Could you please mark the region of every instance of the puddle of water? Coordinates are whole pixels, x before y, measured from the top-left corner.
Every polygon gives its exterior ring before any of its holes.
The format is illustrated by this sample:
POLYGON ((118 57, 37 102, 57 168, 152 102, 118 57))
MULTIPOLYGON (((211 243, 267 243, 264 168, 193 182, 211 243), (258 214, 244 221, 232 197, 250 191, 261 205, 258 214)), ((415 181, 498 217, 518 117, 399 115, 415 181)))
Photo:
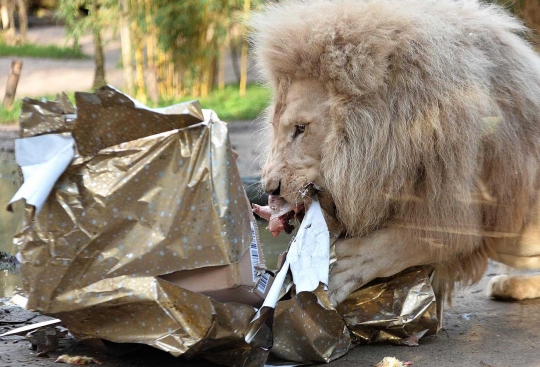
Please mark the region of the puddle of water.
POLYGON ((271 233, 266 229, 268 222, 261 220, 258 221, 259 227, 260 242, 261 242, 266 262, 267 269, 273 270, 277 270, 277 264, 278 256, 286 250, 290 241, 297 234, 298 227, 294 230, 292 234, 288 235, 283 232, 277 237, 272 237, 271 233))
MULTIPOLYGON (((17 232, 22 221, 23 207, 22 203, 17 203, 14 207, 16 213, 9 213, 4 209, 6 205, 17 190, 20 184, 17 167, 13 152, 7 151, 0 151, 0 297, 11 297, 16 289, 21 286, 21 279, 14 258, 10 256, 15 254, 17 250, 12 240, 15 233, 17 232)), ((275 269, 277 266, 277 258, 287 247, 292 235, 281 234, 276 238, 272 237, 269 231, 265 229, 268 223, 260 220, 259 225, 260 237, 268 269, 275 269)))
POLYGON ((17 190, 20 184, 17 165, 12 151, 6 151, 0 150, 0 297, 7 297, 12 296, 17 287, 21 287, 21 280, 18 274, 18 269, 17 264, 12 256, 16 253, 16 248, 12 240, 14 235, 18 230, 21 224, 23 212, 21 202, 14 206, 15 212, 11 214, 5 210, 5 207, 13 195, 17 190))

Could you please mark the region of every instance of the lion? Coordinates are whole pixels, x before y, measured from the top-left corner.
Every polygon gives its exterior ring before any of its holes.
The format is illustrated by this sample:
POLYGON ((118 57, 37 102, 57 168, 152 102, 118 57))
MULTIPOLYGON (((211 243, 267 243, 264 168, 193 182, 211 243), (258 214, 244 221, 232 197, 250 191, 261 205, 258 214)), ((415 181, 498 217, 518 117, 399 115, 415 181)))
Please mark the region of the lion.
MULTIPOLYGON (((479 281, 485 271, 489 258, 516 268, 540 269, 540 58, 524 39, 527 28, 499 6, 474 1, 378 0, 291 0, 268 5, 251 18, 252 44, 260 74, 273 92, 273 101, 266 114, 269 142, 260 183, 273 200, 282 200, 290 211, 278 218, 289 220, 301 212, 307 186, 318 187, 318 197, 329 221, 339 234, 336 244, 337 264, 330 271, 329 298, 336 306, 352 292, 375 278, 390 276, 412 266, 433 264, 438 278, 433 282, 438 290, 450 294, 456 284, 468 285, 479 281)), ((540 275, 523 277, 498 277, 490 285, 490 295, 518 299, 540 297, 540 275)), ((254 210, 269 218, 271 213, 257 206, 254 210)))

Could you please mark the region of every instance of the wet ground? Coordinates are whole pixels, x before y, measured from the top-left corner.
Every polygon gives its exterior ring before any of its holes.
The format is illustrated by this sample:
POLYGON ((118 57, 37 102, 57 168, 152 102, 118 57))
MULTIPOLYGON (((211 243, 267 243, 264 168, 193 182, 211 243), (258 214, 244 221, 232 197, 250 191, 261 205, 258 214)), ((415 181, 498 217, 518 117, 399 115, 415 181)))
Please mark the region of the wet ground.
POLYGON ((19 187, 20 181, 19 182, 18 168, 14 159, 14 145, 13 141, 17 136, 17 130, 13 127, 8 127, 0 125, 0 297, 12 295, 21 284, 16 265, 12 256, 16 253, 16 249, 12 242, 13 236, 19 228, 22 217, 21 205, 15 206, 15 213, 8 213, 4 209, 9 200, 19 187))
MULTIPOLYGON (((485 288, 489 278, 497 273, 497 266, 492 264, 482 281, 478 285, 456 292, 453 307, 446 307, 442 331, 437 335, 421 339, 419 347, 401 347, 390 345, 379 345, 359 346, 340 359, 331 363, 332 367, 359 366, 373 366, 385 356, 394 356, 403 361, 412 361, 414 366, 445 367, 473 366, 486 367, 540 367, 540 299, 514 303, 494 301, 485 297, 485 288)), ((138 367, 201 366, 215 366, 205 361, 187 361, 153 349, 149 347, 124 356, 113 356, 97 341, 92 345, 85 344, 69 336, 60 340, 60 349, 46 357, 38 357, 29 349, 30 343, 22 336, 0 337, 0 366, 59 366, 53 362, 59 354, 84 355, 94 357, 106 367, 134 366, 138 367)), ((243 175, 256 177, 257 171, 254 161, 258 151, 254 143, 258 140, 255 127, 249 123, 239 123, 236 127, 231 123, 231 138, 234 148, 240 152, 239 165, 243 175)), ((0 133, 0 187, 0 205, 4 205, 11 195, 6 192, 16 189, 12 172, 13 162, 9 152, 9 136, 13 137, 14 132, 5 132, 5 128, 0 133)), ((5 298, 0 300, 0 334, 20 326, 45 320, 45 316, 22 310, 6 302, 5 298)), ((14 251, 9 242, 10 232, 15 231, 17 220, 0 210, 0 251, 14 251)), ((269 266, 289 241, 286 237, 280 237, 281 242, 275 242, 266 231, 261 230, 263 243, 269 266)), ((17 276, 6 272, 0 272, 2 280, 9 279, 8 286, 0 280, 0 291, 11 296, 19 281, 17 276)))

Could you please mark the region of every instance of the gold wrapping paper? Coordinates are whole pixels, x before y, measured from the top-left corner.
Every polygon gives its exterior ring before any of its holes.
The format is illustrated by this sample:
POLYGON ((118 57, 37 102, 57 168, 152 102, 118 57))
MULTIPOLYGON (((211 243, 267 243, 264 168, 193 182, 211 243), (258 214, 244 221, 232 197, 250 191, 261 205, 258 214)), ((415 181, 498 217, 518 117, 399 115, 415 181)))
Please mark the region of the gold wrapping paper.
POLYGON ((40 101, 28 98, 24 98, 19 119, 20 133, 21 137, 25 138, 45 134, 54 133, 58 134, 67 132, 71 132, 73 127, 71 122, 75 116, 75 108, 63 92, 62 95, 58 95, 56 101, 40 101))
POLYGON ((72 131, 80 153, 85 156, 96 154, 102 149, 125 142, 176 129, 181 129, 203 120, 202 112, 198 101, 176 105, 160 109, 162 113, 156 113, 109 86, 98 89, 95 93, 76 93, 75 97, 78 110, 78 118, 74 122, 72 131))
POLYGON ((431 276, 434 268, 428 266, 408 269, 389 279, 378 279, 353 293, 336 308, 342 316, 356 343, 368 343, 384 341, 400 344, 415 345, 422 336, 435 334, 438 330, 439 323, 437 309, 437 300, 431 284, 431 276))
POLYGON ((346 354, 351 347, 351 339, 346 326, 342 318, 331 305, 322 284, 313 292, 304 292, 294 295, 291 299, 278 302, 275 312, 273 324, 274 342, 272 353, 279 358, 302 363, 307 362, 323 362, 327 363, 346 354))
POLYGON ((256 311, 253 307, 237 303, 221 303, 213 300, 209 297, 183 289, 161 279, 153 277, 136 277, 126 276, 119 279, 121 289, 112 290, 110 281, 99 282, 88 288, 80 289, 80 293, 85 295, 87 307, 55 313, 75 336, 81 339, 100 338, 123 343, 127 342, 147 344, 177 356, 186 354, 197 355, 228 365, 262 366, 267 358, 272 341, 270 329, 265 326, 260 329, 255 340, 249 345, 244 339, 244 333, 256 311))
POLYGON ((437 310, 437 300, 431 284, 432 267, 428 266, 408 269, 390 278, 378 279, 354 292, 336 308, 332 307, 322 285, 313 293, 303 292, 295 295, 292 289, 290 299, 278 302, 275 312, 273 324, 274 344, 272 352, 276 357, 301 363, 312 362, 330 362, 346 354, 354 344, 365 344, 375 342, 387 342, 403 345, 416 345, 422 336, 435 334, 438 330, 439 322, 437 310))
MULTIPOLYGON (((314 292, 295 293, 290 277, 282 292, 288 296, 278 303, 273 316, 272 331, 263 323, 249 324, 256 310, 248 305, 218 302, 206 296, 181 288, 158 277, 169 272, 235 263, 250 246, 250 216, 245 204, 245 195, 227 135, 226 125, 220 122, 200 123, 203 116, 198 104, 193 103, 170 109, 166 118, 139 106, 126 96, 107 86, 94 94, 77 93, 78 117, 64 95, 55 102, 25 101, 20 121, 23 136, 72 132, 76 139, 79 154, 59 180, 43 209, 35 219, 28 210, 28 224, 18 236, 22 260, 21 267, 25 287, 29 294, 29 307, 59 317, 78 338, 101 338, 117 342, 146 343, 175 355, 200 356, 218 363, 234 366, 263 366, 273 343, 272 353, 281 358, 302 363, 331 361, 342 356, 356 343, 383 341, 410 343, 415 338, 437 331, 436 299, 430 282, 431 268, 410 269, 389 279, 377 281, 355 292, 336 309, 331 306, 322 285, 314 292)), ((264 310, 265 318, 272 310, 264 310)))
POLYGON ((255 310, 252 306, 236 303, 221 303, 201 294, 189 291, 157 277, 171 272, 236 263, 250 248, 252 237, 250 212, 228 137, 226 124, 220 121, 209 110, 205 123, 198 103, 190 103, 171 108, 164 115, 139 107, 126 96, 107 86, 94 95, 77 94, 78 114, 68 119, 62 100, 55 102, 26 101, 21 118, 23 136, 32 136, 44 133, 73 132, 79 153, 58 181, 37 217, 29 210, 28 224, 19 235, 22 274, 24 286, 29 295, 28 307, 60 318, 77 338, 101 338, 117 342, 131 342, 148 344, 177 356, 188 353, 218 360, 221 364, 255 366, 265 362, 272 341, 269 328, 263 325, 249 344, 244 339, 255 310), (145 131, 155 135, 144 136, 145 131))

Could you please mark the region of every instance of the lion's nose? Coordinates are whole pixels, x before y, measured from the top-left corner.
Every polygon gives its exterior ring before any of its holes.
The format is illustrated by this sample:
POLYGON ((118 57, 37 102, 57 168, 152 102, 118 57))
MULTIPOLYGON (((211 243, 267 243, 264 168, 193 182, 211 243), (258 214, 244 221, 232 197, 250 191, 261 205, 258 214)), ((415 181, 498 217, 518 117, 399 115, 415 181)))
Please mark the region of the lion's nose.
POLYGON ((273 182, 267 182, 265 191, 268 195, 272 195, 276 196, 280 195, 281 185, 281 181, 277 181, 277 185, 273 182))

